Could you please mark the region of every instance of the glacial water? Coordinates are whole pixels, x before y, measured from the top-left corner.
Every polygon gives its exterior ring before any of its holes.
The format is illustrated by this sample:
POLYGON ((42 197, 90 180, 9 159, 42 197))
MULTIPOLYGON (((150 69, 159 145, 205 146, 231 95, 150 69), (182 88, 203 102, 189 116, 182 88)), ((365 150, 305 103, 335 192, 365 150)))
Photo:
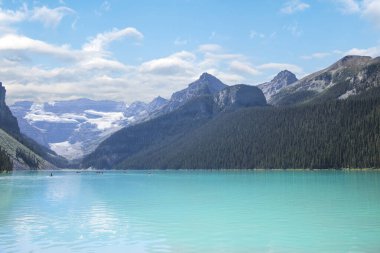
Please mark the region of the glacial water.
POLYGON ((380 172, 330 171, 206 171, 136 171, 96 173, 92 172, 53 172, 53 177, 47 172, 18 172, 8 175, 0 174, 0 252, 164 252, 208 252, 212 253, 229 252, 245 253, 280 252, 292 253, 303 252, 380 252, 380 172))

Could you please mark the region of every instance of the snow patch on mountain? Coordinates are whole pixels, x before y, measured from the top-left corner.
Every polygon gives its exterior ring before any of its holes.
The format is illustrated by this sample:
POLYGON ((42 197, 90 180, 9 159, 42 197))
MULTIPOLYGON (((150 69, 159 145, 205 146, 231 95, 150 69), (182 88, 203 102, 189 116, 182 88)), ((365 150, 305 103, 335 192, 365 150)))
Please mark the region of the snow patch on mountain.
POLYGON ((65 142, 55 143, 50 143, 49 145, 50 149, 54 151, 58 154, 63 154, 67 157, 69 157, 72 159, 77 159, 83 156, 84 154, 83 150, 82 143, 78 142, 73 143, 73 144, 68 141, 63 141, 65 142))
POLYGON ((102 112, 91 110, 86 110, 84 115, 98 116, 94 118, 89 117, 86 121, 96 126, 98 130, 104 130, 112 128, 116 128, 120 126, 127 118, 124 116, 123 112, 102 112))
POLYGON ((33 103, 30 109, 23 118, 27 120, 29 123, 42 121, 44 122, 65 123, 78 123, 77 118, 78 120, 78 115, 71 114, 65 115, 67 114, 60 115, 50 112, 46 112, 44 109, 44 105, 42 104, 37 103, 33 103))
POLYGON ((149 116, 150 112, 157 110, 166 104, 168 100, 158 97, 147 103, 138 101, 128 105, 123 102, 109 101, 96 101, 84 98, 80 99, 64 101, 56 101, 45 103, 35 103, 28 101, 20 101, 11 106, 11 110, 18 120, 23 133, 43 145, 49 147, 57 153, 69 159, 76 159, 94 150, 100 142, 115 132, 126 126, 140 122, 149 116))

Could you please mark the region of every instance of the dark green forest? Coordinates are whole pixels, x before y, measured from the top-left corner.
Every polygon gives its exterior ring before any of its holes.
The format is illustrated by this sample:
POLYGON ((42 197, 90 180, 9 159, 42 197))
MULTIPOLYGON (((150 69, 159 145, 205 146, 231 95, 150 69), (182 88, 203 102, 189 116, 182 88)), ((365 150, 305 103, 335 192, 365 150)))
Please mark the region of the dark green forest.
POLYGON ((7 153, 0 147, 0 172, 5 171, 11 171, 13 168, 13 164, 11 159, 7 153))
POLYGON ((38 169, 40 164, 40 162, 37 157, 30 152, 24 151, 23 149, 19 148, 17 148, 16 151, 16 157, 17 159, 21 159, 24 163, 28 165, 29 168, 34 169, 38 169))
POLYGON ((137 169, 155 168, 160 169, 245 169, 262 168, 266 169, 285 168, 305 168, 316 169, 339 168, 380 168, 380 100, 377 96, 363 99, 354 99, 331 101, 326 103, 287 107, 268 107, 243 109, 232 113, 222 114, 199 128, 177 139, 171 139, 158 145, 153 146, 126 159, 117 165, 118 168, 137 169))

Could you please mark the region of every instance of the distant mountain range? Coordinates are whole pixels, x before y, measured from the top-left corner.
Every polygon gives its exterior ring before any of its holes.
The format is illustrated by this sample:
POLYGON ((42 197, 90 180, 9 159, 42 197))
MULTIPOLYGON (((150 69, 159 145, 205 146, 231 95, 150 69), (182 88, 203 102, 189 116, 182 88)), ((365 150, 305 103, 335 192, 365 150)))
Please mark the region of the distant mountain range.
POLYGON ((0 83, 0 171, 14 168, 21 169, 41 169, 63 167, 67 167, 68 164, 66 160, 47 148, 42 146, 33 140, 21 133, 16 117, 14 117, 5 102, 6 91, 1 82, 0 83))
POLYGON ((69 159, 77 159, 94 150, 100 142, 116 131, 131 124, 138 122, 148 117, 150 113, 157 110, 168 102, 159 96, 150 103, 136 102, 128 106, 124 102, 106 101, 96 101, 88 99, 81 99, 65 101, 59 101, 48 103, 35 103, 27 101, 17 102, 10 106, 11 111, 17 118, 22 132, 42 145, 46 147, 50 148, 59 154, 69 159))
MULTIPOLYGON (((298 80, 294 74, 286 70, 280 72, 271 81, 255 86, 241 84, 229 86, 210 74, 204 73, 195 81, 182 90, 176 92, 168 99, 158 97, 149 103, 137 102, 127 105, 122 102, 82 99, 39 104, 26 101, 17 102, 9 108, 17 118, 22 132, 45 147, 46 151, 50 148, 60 155, 81 163, 81 167, 110 168, 279 168, 367 167, 380 166, 380 159, 372 152, 379 149, 377 140, 380 131, 375 132, 380 115, 377 108, 380 97, 380 58, 356 56, 346 56, 329 67, 298 80), (338 132, 340 137, 334 137, 338 132)), ((0 127, 8 132, 19 132, 14 118, 4 103, 0 119, 0 127)))
POLYGON ((282 71, 272 81, 259 85, 254 92, 252 86, 241 85, 225 87, 218 91, 199 93, 183 104, 177 109, 148 121, 122 129, 100 144, 94 152, 84 158, 82 167, 133 169, 187 169, 210 168, 214 169, 283 168, 305 168, 380 167, 380 157, 376 154, 380 147, 380 94, 378 90, 380 77, 379 58, 374 59, 366 57, 347 56, 330 67, 299 80, 290 71, 282 71), (247 97, 233 96, 235 88, 241 94, 247 97), (229 101, 220 106, 218 101, 229 101), (272 106, 267 105, 263 94, 267 99, 272 106))
POLYGON ((228 86, 215 77, 207 73, 203 73, 199 79, 188 85, 188 87, 180 91, 175 92, 169 100, 159 97, 155 98, 149 103, 137 101, 128 106, 124 102, 106 101, 96 101, 88 99, 80 99, 65 101, 58 101, 47 103, 35 103, 28 101, 20 101, 10 106, 11 111, 17 118, 22 132, 39 143, 49 148, 68 159, 78 159, 92 152, 99 144, 113 133, 124 127, 157 117, 176 110, 187 102, 197 97, 207 95, 212 95, 228 86))
MULTIPOLYGON (((152 150, 158 150, 199 128, 213 119, 224 113, 236 111, 237 109, 253 106, 267 106, 266 100, 261 90, 254 86, 242 85, 229 86, 223 89, 218 92, 215 90, 211 93, 204 94, 191 99, 176 110, 142 123, 122 129, 114 134, 98 146, 94 152, 84 158, 83 163, 83 167, 110 168, 123 168, 123 163, 131 157, 152 150)), ((159 159, 166 159, 162 157, 159 159)))

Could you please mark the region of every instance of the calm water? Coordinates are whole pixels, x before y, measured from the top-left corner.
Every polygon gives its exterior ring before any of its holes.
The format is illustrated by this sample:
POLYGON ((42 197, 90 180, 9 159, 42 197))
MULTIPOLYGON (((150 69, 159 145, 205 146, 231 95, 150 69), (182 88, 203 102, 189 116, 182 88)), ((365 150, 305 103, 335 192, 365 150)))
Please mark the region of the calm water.
POLYGON ((323 172, 277 171, 236 172, 188 171, 148 171, 142 172, 107 172, 103 174, 88 172, 78 174, 74 172, 54 172, 54 177, 49 177, 49 172, 21 173, 0 176, 0 252, 184 252, 292 252, 380 252, 380 172, 349 172, 327 171, 323 172))

